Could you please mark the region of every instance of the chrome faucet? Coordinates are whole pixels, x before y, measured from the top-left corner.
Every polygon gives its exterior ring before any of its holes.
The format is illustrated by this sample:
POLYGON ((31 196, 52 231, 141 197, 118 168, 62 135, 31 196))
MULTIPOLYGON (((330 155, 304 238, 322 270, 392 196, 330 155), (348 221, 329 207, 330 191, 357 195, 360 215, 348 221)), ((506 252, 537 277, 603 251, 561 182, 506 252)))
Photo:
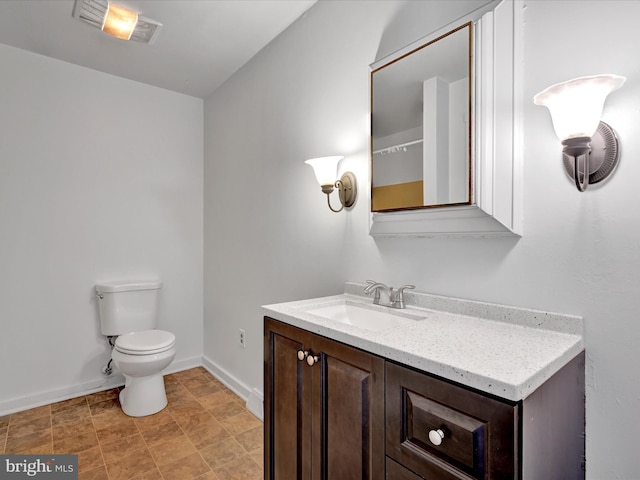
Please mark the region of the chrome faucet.
POLYGON ((367 285, 364 289, 364 293, 368 295, 374 294, 373 304, 380 305, 380 290, 386 291, 389 298, 389 303, 385 305, 391 308, 403 309, 405 308, 404 295, 404 289, 414 289, 415 285, 404 285, 395 290, 393 287, 388 287, 384 284, 371 280, 367 280, 367 285))
POLYGON ((370 280, 367 280, 367 287, 364 288, 364 292, 366 295, 370 295, 374 292, 373 304, 380 305, 380 289, 390 291, 389 287, 381 283, 370 280))

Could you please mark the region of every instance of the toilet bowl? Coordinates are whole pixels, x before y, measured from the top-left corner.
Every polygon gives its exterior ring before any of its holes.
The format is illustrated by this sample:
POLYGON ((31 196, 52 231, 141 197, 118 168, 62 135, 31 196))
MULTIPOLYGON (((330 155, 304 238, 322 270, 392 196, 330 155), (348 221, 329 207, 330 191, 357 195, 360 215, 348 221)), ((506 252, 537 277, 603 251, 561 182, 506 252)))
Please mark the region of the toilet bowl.
POLYGON ((167 401, 162 370, 169 366, 176 354, 175 343, 175 337, 172 333, 161 330, 145 330, 137 332, 133 332, 118 336, 112 354, 112 359, 115 365, 125 376, 125 387, 120 393, 120 402, 124 413, 130 416, 137 417, 150 415, 156 413, 166 407, 167 401))

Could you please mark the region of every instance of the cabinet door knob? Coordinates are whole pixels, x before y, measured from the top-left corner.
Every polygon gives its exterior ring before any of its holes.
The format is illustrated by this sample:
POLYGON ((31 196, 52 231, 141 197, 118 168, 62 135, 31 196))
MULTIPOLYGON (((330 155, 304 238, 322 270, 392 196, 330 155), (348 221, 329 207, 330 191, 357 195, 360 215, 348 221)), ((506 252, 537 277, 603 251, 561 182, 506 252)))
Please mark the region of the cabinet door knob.
POLYGON ((313 366, 315 363, 319 362, 319 357, 314 355, 308 355, 306 358, 307 363, 309 366, 313 366))
POLYGON ((301 349, 300 348, 297 352, 297 357, 300 361, 304 360, 308 357, 309 353, 308 351, 305 351, 301 349))
POLYGON ((433 445, 437 446, 441 445, 444 438, 444 432, 440 429, 436 429, 438 430, 430 430, 428 435, 430 440, 433 445))

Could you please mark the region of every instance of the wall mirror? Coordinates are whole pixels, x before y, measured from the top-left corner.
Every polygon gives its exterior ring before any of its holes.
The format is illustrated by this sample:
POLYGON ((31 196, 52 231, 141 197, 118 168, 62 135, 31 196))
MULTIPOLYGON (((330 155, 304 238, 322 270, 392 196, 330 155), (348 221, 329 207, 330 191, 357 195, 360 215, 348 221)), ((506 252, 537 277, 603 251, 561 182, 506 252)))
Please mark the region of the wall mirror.
POLYGON ((471 204, 471 134, 470 125, 472 98, 472 23, 468 22, 371 71, 371 211, 376 212, 433 207, 447 205, 471 204))
POLYGON ((411 236, 426 237, 442 235, 522 235, 522 100, 523 0, 492 0, 448 25, 444 26, 371 65, 371 134, 371 158, 372 168, 370 232, 372 236, 411 236), (394 72, 407 62, 412 64, 415 58, 416 67, 409 66, 397 76, 394 72), (441 45, 450 45, 441 49, 447 57, 443 63, 438 60, 441 45), (462 70, 457 79, 448 71, 450 67, 462 70), (421 69, 424 74, 412 75, 412 68, 421 69), (457 42, 459 51, 455 54, 449 51, 457 42), (415 159, 405 163, 400 158, 415 159), (463 93, 450 93, 458 88, 463 93), (419 58, 428 58, 420 65, 419 58), (402 82, 411 82, 411 88, 402 82))

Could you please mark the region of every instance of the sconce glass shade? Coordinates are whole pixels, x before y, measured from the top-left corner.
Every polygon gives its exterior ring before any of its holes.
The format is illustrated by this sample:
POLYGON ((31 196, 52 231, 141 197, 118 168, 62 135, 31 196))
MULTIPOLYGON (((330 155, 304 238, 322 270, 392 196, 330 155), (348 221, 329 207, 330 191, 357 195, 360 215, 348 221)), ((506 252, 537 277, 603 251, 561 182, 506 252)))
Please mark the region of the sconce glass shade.
POLYGON ((626 77, 610 74, 582 77, 553 85, 534 96, 534 104, 544 106, 549 109, 556 134, 561 141, 576 138, 592 137, 598 127, 602 114, 604 103, 608 94, 620 88, 626 82, 626 77))
POLYGON ((321 187, 325 187, 329 185, 334 186, 337 178, 338 164, 344 157, 342 156, 330 156, 326 157, 323 157, 306 160, 305 163, 313 167, 316 178, 321 187))
POLYGON ((103 31, 117 38, 129 40, 138 22, 138 13, 136 12, 114 4, 109 2, 104 22, 102 26, 103 31))

